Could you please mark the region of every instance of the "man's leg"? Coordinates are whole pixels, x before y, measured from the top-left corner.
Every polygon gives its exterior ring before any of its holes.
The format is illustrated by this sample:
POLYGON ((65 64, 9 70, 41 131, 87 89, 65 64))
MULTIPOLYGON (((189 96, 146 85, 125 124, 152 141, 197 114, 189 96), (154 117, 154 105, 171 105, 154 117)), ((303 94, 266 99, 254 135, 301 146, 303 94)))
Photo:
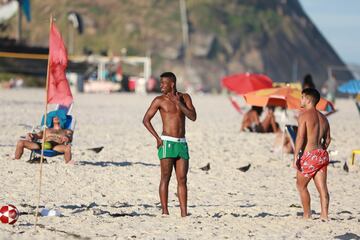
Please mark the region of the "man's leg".
POLYGON ((187 174, 189 165, 187 160, 181 158, 175 161, 175 170, 178 184, 177 189, 179 201, 180 205, 181 213, 182 218, 187 216, 187 174))
POLYGON ((162 214, 166 214, 167 215, 169 214, 168 209, 168 190, 169 182, 171 177, 173 165, 173 159, 162 159, 160 160, 161 172, 161 178, 159 188, 159 193, 161 204, 162 210, 162 214))
POLYGON ((306 219, 311 217, 310 202, 310 196, 307 187, 308 184, 311 179, 311 178, 304 177, 298 170, 297 173, 297 177, 296 175, 297 183, 296 181, 297 188, 299 192, 301 200, 301 202, 303 206, 304 213, 303 217, 306 218, 306 219))
POLYGON ((52 149, 55 151, 59 152, 64 153, 64 155, 65 163, 69 163, 71 160, 71 145, 57 145, 52 149))
POLYGON ((320 218, 323 219, 327 220, 328 219, 328 215, 329 201, 330 199, 327 186, 327 167, 324 167, 324 168, 316 173, 314 177, 314 181, 317 189, 320 195, 321 211, 320 218))
POLYGON ((23 153, 24 148, 26 148, 30 150, 36 150, 40 149, 40 148, 39 144, 32 142, 28 140, 19 140, 17 143, 15 153, 15 160, 19 160, 21 157, 23 153))

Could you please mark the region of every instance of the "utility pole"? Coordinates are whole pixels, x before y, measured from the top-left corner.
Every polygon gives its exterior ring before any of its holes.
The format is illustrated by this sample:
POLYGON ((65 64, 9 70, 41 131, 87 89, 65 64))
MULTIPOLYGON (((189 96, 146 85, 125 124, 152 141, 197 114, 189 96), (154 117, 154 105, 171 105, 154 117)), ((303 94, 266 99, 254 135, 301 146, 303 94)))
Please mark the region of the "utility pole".
POLYGON ((180 0, 180 9, 181 17, 182 27, 182 31, 183 43, 185 52, 186 52, 189 45, 189 29, 188 25, 187 16, 186 4, 185 0, 180 0))
POLYGON ((294 82, 298 81, 298 61, 296 58, 293 63, 292 70, 292 82, 294 82))
POLYGON ((17 39, 18 43, 21 43, 22 41, 22 4, 20 0, 18 2, 18 24, 17 35, 17 39))

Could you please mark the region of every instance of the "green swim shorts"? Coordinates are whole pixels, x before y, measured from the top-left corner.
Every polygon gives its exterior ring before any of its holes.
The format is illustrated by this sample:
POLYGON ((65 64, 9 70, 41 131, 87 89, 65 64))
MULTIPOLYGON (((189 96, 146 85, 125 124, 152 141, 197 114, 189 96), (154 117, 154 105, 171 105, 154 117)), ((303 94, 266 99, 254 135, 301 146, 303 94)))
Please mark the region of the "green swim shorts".
POLYGON ((181 158, 188 161, 189 157, 188 146, 185 138, 177 138, 165 136, 161 136, 162 142, 163 140, 163 145, 159 147, 158 152, 158 156, 160 160, 166 158, 181 158))

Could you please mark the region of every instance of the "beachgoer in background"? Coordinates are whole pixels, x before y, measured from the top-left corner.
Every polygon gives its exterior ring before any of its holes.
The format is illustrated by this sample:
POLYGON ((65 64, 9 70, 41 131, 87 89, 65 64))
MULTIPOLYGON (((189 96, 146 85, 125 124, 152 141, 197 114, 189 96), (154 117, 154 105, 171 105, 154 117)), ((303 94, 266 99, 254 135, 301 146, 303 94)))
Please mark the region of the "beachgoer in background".
POLYGON ((321 90, 323 94, 324 94, 326 99, 334 103, 335 102, 335 98, 337 86, 337 82, 334 74, 332 74, 328 80, 325 83, 321 90))
MULTIPOLYGON (((52 120, 53 124, 53 128, 46 128, 45 143, 44 150, 51 149, 58 152, 64 153, 64 157, 65 163, 69 163, 71 160, 71 145, 69 144, 72 140, 73 131, 68 129, 62 129, 59 118, 55 116, 52 120)), ((38 150, 42 149, 41 143, 35 142, 35 140, 39 140, 43 138, 43 130, 38 133, 28 133, 25 140, 20 140, 17 142, 15 154, 15 160, 19 160, 23 154, 24 148, 31 150, 38 150)))
POLYGON ((244 114, 244 115, 241 127, 241 131, 260 132, 262 127, 261 128, 260 116, 264 108, 256 106, 252 106, 250 110, 244 114))
POLYGON ((176 88, 176 76, 170 72, 166 72, 160 75, 160 86, 162 94, 154 99, 146 113, 143 119, 144 125, 155 138, 158 150, 158 156, 160 160, 161 172, 161 176, 159 192, 162 210, 162 214, 168 215, 168 188, 173 166, 175 169, 178 185, 177 189, 181 212, 182 217, 187 216, 187 175, 189 164, 189 156, 187 143, 185 137, 185 116, 195 122, 197 115, 195 109, 192 103, 191 97, 187 94, 178 92, 176 88), (157 133, 151 124, 151 120, 159 109, 162 120, 163 128, 161 138, 157 133))
POLYGON ((316 88, 314 83, 311 74, 308 74, 304 76, 303 84, 302 85, 302 89, 310 88, 314 88, 314 89, 316 88))
POLYGON ((261 127, 260 132, 267 133, 273 132, 277 132, 279 127, 277 126, 279 126, 276 122, 275 115, 274 113, 275 107, 271 106, 270 105, 267 109, 267 113, 265 118, 262 122, 261 120, 261 127))
POLYGON ((327 166, 329 162, 329 156, 327 150, 331 140, 330 135, 330 127, 327 118, 315 108, 320 99, 320 93, 315 89, 311 88, 307 88, 302 91, 301 105, 304 110, 300 115, 298 121, 298 129, 295 147, 293 167, 297 170, 297 181, 296 185, 299 192, 304 212, 303 218, 311 218, 310 197, 307 186, 312 178, 320 195, 321 210, 320 219, 327 219, 328 217, 329 195, 327 185, 327 166))

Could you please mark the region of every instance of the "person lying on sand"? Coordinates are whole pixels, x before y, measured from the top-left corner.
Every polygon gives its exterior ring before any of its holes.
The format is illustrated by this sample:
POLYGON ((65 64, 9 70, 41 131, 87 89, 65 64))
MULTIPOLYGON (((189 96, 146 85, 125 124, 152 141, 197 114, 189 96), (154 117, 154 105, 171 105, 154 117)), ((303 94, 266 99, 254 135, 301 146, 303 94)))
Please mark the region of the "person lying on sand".
MULTIPOLYGON (((45 142, 44 149, 47 150, 51 149, 58 152, 64 153, 64 157, 65 163, 69 163, 71 160, 71 145, 69 144, 72 140, 73 131, 68 129, 62 129, 61 127, 59 118, 56 115, 52 120, 53 124, 53 128, 49 128, 45 129, 45 142)), ((34 141, 43 138, 43 130, 38 133, 28 133, 25 140, 19 140, 17 143, 15 153, 15 160, 19 160, 23 154, 24 148, 31 150, 42 150, 42 144, 34 141)))

